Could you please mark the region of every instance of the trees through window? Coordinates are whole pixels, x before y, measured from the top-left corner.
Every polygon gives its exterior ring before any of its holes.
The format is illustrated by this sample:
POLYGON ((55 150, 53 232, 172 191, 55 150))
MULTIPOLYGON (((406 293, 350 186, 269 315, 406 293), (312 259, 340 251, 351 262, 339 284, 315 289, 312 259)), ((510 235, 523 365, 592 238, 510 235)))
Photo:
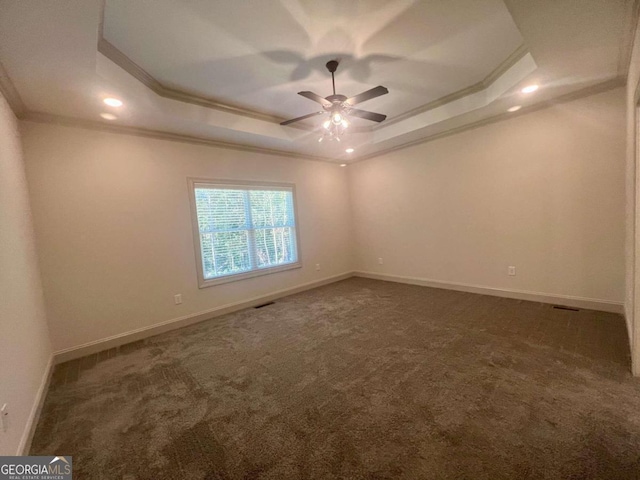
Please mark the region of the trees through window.
POLYGON ((209 284, 222 283, 216 280, 238 276, 245 277, 299 266, 298 257, 296 231, 293 186, 269 186, 216 183, 192 182, 192 190, 197 229, 200 256, 201 287, 209 284))

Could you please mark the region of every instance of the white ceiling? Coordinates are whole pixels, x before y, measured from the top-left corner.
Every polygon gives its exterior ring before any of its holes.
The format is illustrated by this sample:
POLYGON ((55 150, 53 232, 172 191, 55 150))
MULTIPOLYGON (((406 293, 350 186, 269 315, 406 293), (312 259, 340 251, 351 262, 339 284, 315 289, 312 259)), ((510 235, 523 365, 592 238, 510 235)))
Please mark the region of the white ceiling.
POLYGON ((522 44, 523 40, 502 0, 469 0, 454 2, 449 0, 407 1, 333 2, 265 0, 254 2, 230 2, 155 0, 151 9, 149 2, 107 0, 103 37, 163 84, 255 110, 269 112, 284 117, 303 115, 316 109, 316 105, 294 94, 300 90, 316 91, 323 96, 331 94, 330 77, 325 67, 327 61, 335 58, 342 59, 337 75, 337 91, 351 96, 380 84, 388 87, 392 93, 369 104, 391 117, 474 84, 484 78, 522 44))
POLYGON ((340 161, 349 157, 343 150, 348 145, 357 149, 351 157, 360 158, 502 115, 513 104, 532 105, 625 76, 632 24, 632 0, 362 0, 358 1, 270 0, 232 2, 221 0, 167 0, 141 1, 119 0, 72 0, 49 2, 38 0, 0 0, 0 61, 24 105, 22 117, 135 128, 248 146, 340 161), (279 121, 317 111, 319 106, 295 93, 307 89, 324 96, 331 94, 331 78, 323 65, 333 58, 341 61, 336 77, 336 92, 351 96, 378 85, 385 85, 391 93, 359 105, 363 109, 388 114, 388 119, 380 125, 358 119, 354 130, 341 144, 317 143, 319 118, 304 123, 305 128, 280 127, 279 121), (106 108, 100 100, 113 95, 126 102, 120 109, 106 108), (527 97, 518 91, 523 85, 539 82, 541 90, 527 97), (110 124, 98 115, 110 110, 120 118, 110 124))

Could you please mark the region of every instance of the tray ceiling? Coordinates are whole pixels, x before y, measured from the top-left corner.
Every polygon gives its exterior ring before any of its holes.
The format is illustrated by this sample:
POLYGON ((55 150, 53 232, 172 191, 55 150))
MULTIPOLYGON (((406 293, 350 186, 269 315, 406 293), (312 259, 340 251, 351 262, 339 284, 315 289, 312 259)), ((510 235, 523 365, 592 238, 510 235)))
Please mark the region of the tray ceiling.
POLYGON ((389 87, 391 94, 366 104, 391 118, 477 83, 486 77, 523 44, 523 38, 502 0, 431 0, 419 2, 385 2, 303 1, 261 0, 257 9, 257 2, 228 2, 157 0, 153 3, 107 0, 102 37, 163 85, 229 104, 285 118, 299 116, 314 110, 315 105, 295 94, 301 90, 312 90, 323 96, 331 94, 331 81, 324 64, 331 59, 341 59, 336 80, 338 92, 351 96, 380 84, 389 87))
POLYGON ((143 134, 156 134, 303 157, 342 161, 347 157, 361 158, 500 116, 515 103, 527 107, 587 88, 618 81, 625 74, 632 22, 632 0, 583 0, 579 2, 508 0, 364 0, 358 1, 266 0, 247 2, 156 0, 152 2, 116 0, 71 0, 64 2, 42 2, 38 0, 0 0, 0 60, 13 87, 14 106, 24 118, 97 126, 143 134), (325 96, 331 93, 331 79, 323 64, 334 58, 342 60, 336 76, 336 91, 349 96, 383 84, 391 93, 362 104, 362 108, 387 114, 389 118, 378 126, 360 119, 342 144, 318 144, 318 119, 293 127, 281 127, 278 121, 317 111, 317 105, 295 93, 307 89, 325 96), (103 97, 116 96, 125 102, 112 123, 101 119, 103 97), (518 90, 530 82, 540 84, 540 92, 524 97, 518 90), (357 149, 351 157, 343 152, 347 144, 357 149))

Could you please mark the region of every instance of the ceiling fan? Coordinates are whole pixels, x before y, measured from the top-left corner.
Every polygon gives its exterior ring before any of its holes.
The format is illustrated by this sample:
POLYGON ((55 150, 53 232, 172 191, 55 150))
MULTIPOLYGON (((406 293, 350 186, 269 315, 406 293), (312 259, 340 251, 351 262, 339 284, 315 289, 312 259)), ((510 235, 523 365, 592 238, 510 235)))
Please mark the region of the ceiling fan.
POLYGON ((354 104, 355 105, 388 93, 388 89, 382 86, 378 86, 352 97, 348 98, 343 95, 336 94, 334 73, 336 72, 339 62, 335 60, 327 62, 326 67, 332 76, 333 94, 323 98, 319 95, 310 91, 304 91, 298 92, 298 94, 321 104, 324 110, 281 122, 281 125, 286 125, 320 115, 329 114, 330 118, 323 123, 324 131, 324 135, 318 140, 321 142, 325 138, 340 140, 340 136, 344 133, 345 129, 349 126, 348 117, 353 116, 377 122, 381 122, 386 119, 386 115, 353 108, 354 104))

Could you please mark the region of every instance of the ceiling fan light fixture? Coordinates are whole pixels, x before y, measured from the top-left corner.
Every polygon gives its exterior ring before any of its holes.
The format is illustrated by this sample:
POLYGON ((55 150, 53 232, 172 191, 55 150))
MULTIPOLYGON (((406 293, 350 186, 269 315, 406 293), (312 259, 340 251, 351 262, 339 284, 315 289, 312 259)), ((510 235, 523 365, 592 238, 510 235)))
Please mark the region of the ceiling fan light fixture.
POLYGON ((354 116, 379 123, 386 119, 386 115, 353 108, 357 104, 389 93, 388 88, 381 86, 375 87, 350 98, 336 93, 334 74, 338 66, 338 60, 331 60, 325 65, 331 74, 333 94, 326 97, 321 96, 311 91, 301 91, 297 94, 322 105, 324 111, 319 111, 289 120, 283 121, 279 125, 286 125, 320 115, 328 114, 329 118, 322 123, 323 128, 321 136, 317 142, 321 142, 325 139, 331 141, 335 140, 339 142, 350 124, 347 116, 354 116))
POLYGON ((330 141, 341 141, 341 136, 345 134, 349 124, 344 110, 338 111, 333 110, 330 114, 330 118, 323 123, 324 131, 323 129, 322 137, 330 141))

